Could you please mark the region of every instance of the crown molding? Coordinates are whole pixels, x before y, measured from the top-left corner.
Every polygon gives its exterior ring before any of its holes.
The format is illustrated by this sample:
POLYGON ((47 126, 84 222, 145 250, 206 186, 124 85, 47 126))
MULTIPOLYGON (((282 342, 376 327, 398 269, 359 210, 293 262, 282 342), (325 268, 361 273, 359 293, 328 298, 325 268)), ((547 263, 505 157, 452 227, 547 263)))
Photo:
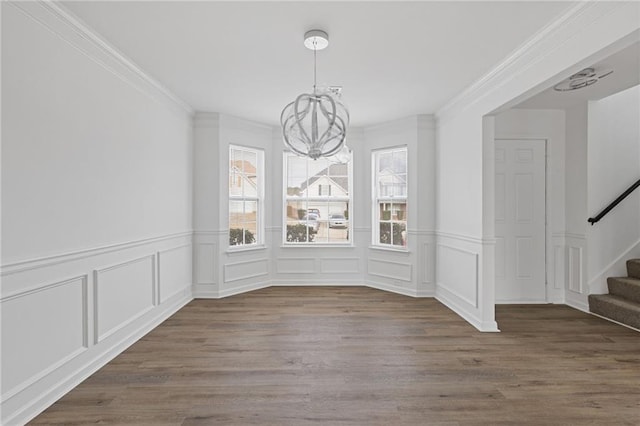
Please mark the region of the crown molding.
POLYGON ((509 55, 490 71, 451 100, 436 112, 436 120, 441 123, 468 109, 473 105, 508 82, 519 76, 531 67, 554 53, 562 46, 582 31, 586 31, 604 17, 612 13, 615 9, 625 7, 617 2, 604 2, 580 1, 570 7, 556 18, 541 29, 509 55))
POLYGON ((69 11, 57 2, 46 0, 39 0, 35 1, 13 1, 7 2, 42 26, 68 43, 94 62, 157 102, 193 117, 194 112, 193 108, 158 81, 149 75, 132 60, 127 57, 69 11))

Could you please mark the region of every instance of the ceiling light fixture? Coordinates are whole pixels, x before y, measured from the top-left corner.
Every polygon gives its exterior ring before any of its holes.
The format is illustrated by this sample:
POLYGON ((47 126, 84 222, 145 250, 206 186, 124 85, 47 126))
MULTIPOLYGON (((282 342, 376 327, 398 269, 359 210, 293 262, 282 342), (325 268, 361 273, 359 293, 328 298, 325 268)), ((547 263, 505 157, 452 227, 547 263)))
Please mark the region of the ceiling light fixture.
POLYGON ((604 70, 596 72, 594 68, 590 67, 582 70, 572 75, 567 79, 553 86, 555 91, 570 91, 580 89, 594 84, 603 78, 611 74, 614 70, 604 70))
POLYGON ((349 122, 349 112, 342 102, 339 91, 329 89, 325 90, 318 90, 316 82, 316 52, 328 46, 328 34, 321 30, 311 30, 304 34, 304 45, 314 52, 314 77, 313 94, 304 93, 300 95, 292 102, 285 106, 280 117, 285 145, 298 155, 308 157, 315 160, 321 157, 329 157, 340 151, 343 147, 349 122))

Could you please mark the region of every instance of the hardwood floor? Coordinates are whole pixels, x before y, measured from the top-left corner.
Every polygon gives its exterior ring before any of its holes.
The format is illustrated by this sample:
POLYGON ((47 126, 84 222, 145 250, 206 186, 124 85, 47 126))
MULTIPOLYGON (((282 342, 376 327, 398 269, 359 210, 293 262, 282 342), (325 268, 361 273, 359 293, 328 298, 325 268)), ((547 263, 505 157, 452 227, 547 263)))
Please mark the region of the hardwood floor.
POLYGON ((480 333, 434 299, 416 299, 362 287, 275 287, 218 300, 194 300, 36 418, 32 424, 243 425, 640 425, 640 334, 565 306, 545 305, 498 305, 496 315, 502 333, 480 333))

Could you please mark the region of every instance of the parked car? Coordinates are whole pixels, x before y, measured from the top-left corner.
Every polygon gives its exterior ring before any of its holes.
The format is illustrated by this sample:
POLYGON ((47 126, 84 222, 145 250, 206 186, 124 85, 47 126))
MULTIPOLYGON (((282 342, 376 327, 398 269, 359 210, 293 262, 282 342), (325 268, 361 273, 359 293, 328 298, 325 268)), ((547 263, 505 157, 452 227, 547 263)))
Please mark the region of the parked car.
POLYGON ((347 221, 344 215, 342 214, 331 214, 329 217, 329 227, 332 228, 346 228, 347 226, 347 221))
POLYGON ((321 217, 319 209, 315 208, 309 208, 308 211, 308 213, 316 214, 319 219, 321 217))
POLYGON ((314 232, 318 232, 319 226, 320 226, 319 217, 318 215, 311 213, 309 213, 305 215, 297 222, 300 224, 305 225, 309 228, 314 232))

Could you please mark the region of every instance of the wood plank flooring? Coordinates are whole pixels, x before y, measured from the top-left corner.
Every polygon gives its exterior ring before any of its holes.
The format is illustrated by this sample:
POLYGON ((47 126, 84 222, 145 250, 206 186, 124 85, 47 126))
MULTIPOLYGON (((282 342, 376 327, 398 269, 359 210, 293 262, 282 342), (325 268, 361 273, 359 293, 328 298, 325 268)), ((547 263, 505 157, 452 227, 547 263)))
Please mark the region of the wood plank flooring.
POLYGON ((610 425, 640 425, 640 333, 564 306, 546 305, 498 305, 496 316, 502 333, 480 333, 435 299, 416 299, 362 287, 274 287, 219 300, 194 300, 32 421, 34 425, 124 424, 129 425, 610 425))

